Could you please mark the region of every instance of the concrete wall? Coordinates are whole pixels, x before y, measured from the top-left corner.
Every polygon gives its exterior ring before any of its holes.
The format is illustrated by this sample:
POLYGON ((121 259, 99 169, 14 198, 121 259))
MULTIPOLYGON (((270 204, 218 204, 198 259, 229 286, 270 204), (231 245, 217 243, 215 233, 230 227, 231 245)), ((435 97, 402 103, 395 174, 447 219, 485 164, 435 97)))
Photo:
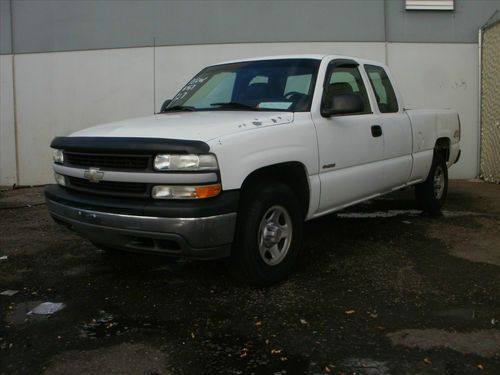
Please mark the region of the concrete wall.
POLYGON ((451 12, 405 11, 404 0, 313 0, 261 1, 257 0, 237 1, 215 0, 151 1, 127 0, 0 0, 2 18, 9 18, 12 12, 13 42, 10 47, 9 19, 2 19, 0 46, 0 53, 24 53, 151 46, 155 36, 157 45, 181 45, 261 42, 355 41, 360 42, 388 41, 393 42, 440 42, 475 43, 477 39, 477 30, 500 5, 500 0, 455 0, 455 10, 451 12))
POLYGON ((54 137, 100 123, 149 114, 159 109, 163 100, 172 97, 185 82, 207 64, 249 56, 294 53, 329 53, 353 55, 387 62, 397 78, 407 107, 450 107, 458 110, 462 120, 463 150, 461 163, 451 171, 451 177, 464 178, 477 176, 478 130, 478 64, 477 37, 478 29, 500 5, 500 0, 456 0, 455 12, 405 12, 403 0, 269 1, 105 1, 0 0, 0 74, 0 185, 11 185, 14 181, 21 185, 51 183, 49 142, 54 137), (153 104, 153 36, 160 47, 156 47, 156 103, 153 104), (16 168, 16 132, 19 164, 16 168))
MULTIPOLYGON (((55 135, 65 135, 82 128, 110 121, 153 113, 153 48, 148 48, 124 49, 16 55, 16 88, 17 124, 19 140, 19 181, 21 185, 41 184, 51 182, 52 174, 50 170, 51 155, 48 145, 55 135)), ((456 108, 461 114, 464 139, 464 155, 460 165, 450 174, 455 178, 472 177, 476 174, 477 112, 477 60, 475 52, 477 46, 469 44, 388 44, 389 63, 400 84, 407 107, 456 108)), ((156 51, 156 111, 160 108, 162 101, 173 96, 184 83, 206 65, 223 60, 252 56, 294 53, 339 53, 385 61, 385 43, 325 43, 260 43, 159 47, 156 51)))
POLYGON ((128 118, 153 113, 153 48, 138 48, 136 49, 125 49, 55 53, 27 54, 17 55, 15 72, 16 86, 17 124, 19 140, 19 181, 21 185, 42 184, 52 181, 52 174, 49 169, 51 154, 48 146, 54 136, 67 134, 86 127, 115 120, 128 118))
POLYGON ((479 69, 478 56, 478 45, 474 44, 410 43, 390 43, 388 47, 388 64, 393 72, 398 83, 404 99, 406 108, 450 108, 459 112, 461 123, 461 145, 462 153, 459 163, 450 170, 450 178, 471 178, 477 176, 478 152, 478 102, 479 90, 478 73, 479 69))
POLYGON ((16 183, 17 179, 16 170, 16 144, 15 129, 14 106, 13 77, 13 55, 2 55, 0 58, 0 185, 5 186, 11 186, 16 183))

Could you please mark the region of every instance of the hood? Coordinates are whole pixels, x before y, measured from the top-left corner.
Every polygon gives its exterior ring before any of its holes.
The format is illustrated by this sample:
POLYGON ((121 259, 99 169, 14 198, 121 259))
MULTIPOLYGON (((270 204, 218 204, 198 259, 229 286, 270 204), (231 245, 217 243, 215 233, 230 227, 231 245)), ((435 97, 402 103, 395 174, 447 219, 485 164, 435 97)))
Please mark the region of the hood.
POLYGON ((93 127, 82 130, 72 134, 70 136, 91 137, 126 137, 161 138, 208 141, 212 139, 238 132, 289 123, 293 123, 293 112, 267 112, 231 111, 200 111, 198 112, 174 112, 139 118, 130 119, 93 127))

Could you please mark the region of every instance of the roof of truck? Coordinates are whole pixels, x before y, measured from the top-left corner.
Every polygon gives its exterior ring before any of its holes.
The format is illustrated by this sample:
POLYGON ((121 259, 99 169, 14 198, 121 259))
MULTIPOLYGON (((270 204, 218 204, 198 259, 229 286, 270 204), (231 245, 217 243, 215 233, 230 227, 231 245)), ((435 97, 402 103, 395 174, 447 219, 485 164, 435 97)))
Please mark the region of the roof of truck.
POLYGON ((384 66, 384 64, 380 62, 373 60, 369 60, 357 57, 350 56, 344 55, 322 54, 295 54, 291 55, 279 55, 267 56, 253 57, 228 61, 220 62, 213 65, 219 65, 231 63, 235 63, 251 61, 267 60, 286 59, 310 59, 321 60, 325 58, 332 59, 332 58, 347 59, 351 59, 356 61, 361 64, 372 64, 377 65, 384 66))

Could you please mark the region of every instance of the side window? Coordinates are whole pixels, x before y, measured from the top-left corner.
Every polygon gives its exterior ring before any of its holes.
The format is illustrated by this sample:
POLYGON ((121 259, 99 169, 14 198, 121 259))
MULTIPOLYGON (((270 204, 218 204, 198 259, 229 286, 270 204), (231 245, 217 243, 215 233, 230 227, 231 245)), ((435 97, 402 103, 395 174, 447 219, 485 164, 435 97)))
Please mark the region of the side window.
POLYGON ((371 65, 365 65, 365 69, 367 73, 376 98, 377 102, 380 112, 385 113, 391 113, 398 112, 399 109, 397 99, 394 90, 390 81, 385 71, 382 67, 371 65))
POLYGON ((355 94, 359 96, 363 103, 363 110, 355 114, 362 114, 371 113, 371 110, 366 89, 359 71, 356 66, 341 66, 335 68, 329 72, 327 72, 325 89, 323 96, 323 105, 328 106, 332 101, 333 96, 341 94, 355 94))

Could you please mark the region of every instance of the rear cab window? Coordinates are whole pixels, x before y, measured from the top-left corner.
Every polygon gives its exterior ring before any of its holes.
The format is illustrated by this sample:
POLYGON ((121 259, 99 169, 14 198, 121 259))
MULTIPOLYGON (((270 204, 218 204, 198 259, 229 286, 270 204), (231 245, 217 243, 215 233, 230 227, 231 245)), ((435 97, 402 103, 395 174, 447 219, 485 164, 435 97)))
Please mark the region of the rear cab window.
POLYGON ((378 107, 381 113, 394 113, 399 111, 399 107, 396 95, 387 73, 385 71, 382 67, 373 65, 364 65, 367 74, 375 95, 378 107))

